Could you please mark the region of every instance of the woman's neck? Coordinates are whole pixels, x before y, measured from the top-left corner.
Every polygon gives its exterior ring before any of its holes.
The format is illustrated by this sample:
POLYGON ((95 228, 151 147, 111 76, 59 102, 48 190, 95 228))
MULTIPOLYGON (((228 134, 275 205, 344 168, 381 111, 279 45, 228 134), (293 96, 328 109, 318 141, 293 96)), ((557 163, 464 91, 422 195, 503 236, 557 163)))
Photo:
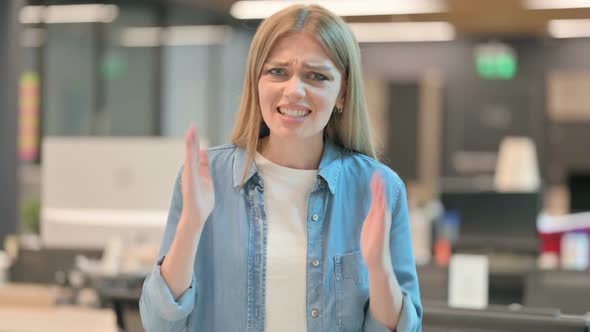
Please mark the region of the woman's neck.
POLYGON ((323 136, 316 137, 304 140, 287 140, 276 137, 272 135, 260 139, 258 151, 263 157, 279 165, 290 168, 308 170, 318 169, 323 152, 324 146, 323 136))

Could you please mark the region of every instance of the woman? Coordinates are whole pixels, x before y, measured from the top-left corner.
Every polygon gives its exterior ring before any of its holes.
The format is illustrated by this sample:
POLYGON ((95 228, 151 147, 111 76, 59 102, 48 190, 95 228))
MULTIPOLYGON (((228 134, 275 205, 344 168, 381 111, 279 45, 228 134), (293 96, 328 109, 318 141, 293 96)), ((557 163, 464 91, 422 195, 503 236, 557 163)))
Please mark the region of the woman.
POLYGON ((361 80, 359 47, 344 21, 321 7, 295 5, 274 14, 261 24, 251 45, 240 111, 231 144, 199 152, 199 145, 194 127, 187 133, 185 163, 177 178, 159 261, 144 283, 140 306, 142 321, 147 331, 221 331, 421 331, 422 312, 410 236, 405 189, 403 183, 395 173, 377 161, 371 144, 361 80))

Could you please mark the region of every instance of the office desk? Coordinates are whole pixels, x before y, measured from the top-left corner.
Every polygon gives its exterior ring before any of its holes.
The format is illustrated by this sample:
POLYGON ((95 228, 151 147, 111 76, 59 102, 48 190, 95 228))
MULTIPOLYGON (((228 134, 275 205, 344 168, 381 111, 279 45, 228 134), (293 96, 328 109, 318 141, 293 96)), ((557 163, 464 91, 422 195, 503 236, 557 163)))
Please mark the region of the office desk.
POLYGON ((446 332, 450 331, 457 332, 589 332, 590 323, 581 316, 563 316, 556 310, 530 308, 514 311, 506 307, 494 306, 484 310, 451 308, 445 305, 424 302, 423 332, 446 332))
POLYGON ((122 275, 115 277, 90 277, 91 285, 96 291, 103 307, 112 307, 116 315, 117 325, 123 329, 128 329, 130 325, 137 325, 137 318, 133 316, 133 312, 139 311, 139 300, 141 295, 144 276, 137 276, 122 275), (128 321, 133 319, 133 323, 128 321))
MULTIPOLYGON (((489 291, 488 296, 490 304, 507 305, 514 303, 523 303, 525 284, 526 277, 532 272, 536 270, 535 262, 535 258, 518 258, 514 259, 504 255, 495 255, 493 256, 488 256, 490 265, 489 268, 489 291)), ((448 295, 448 268, 443 268, 429 263, 429 265, 417 266, 417 271, 420 284, 421 295, 423 299, 438 301, 447 301, 448 295)))
POLYGON ((548 306, 559 307, 563 313, 572 314, 583 315, 590 312, 590 271, 579 271, 553 270, 543 271, 539 270, 530 273, 526 279, 526 285, 524 295, 524 304, 530 306, 548 306))
POLYGON ((21 283, 8 283, 6 284, 0 285, 0 307, 13 307, 17 306, 28 307, 48 307, 53 306, 56 302, 56 289, 50 286, 37 284, 21 283))
POLYGON ((77 332, 81 331, 88 332, 118 332, 114 313, 108 309, 92 309, 76 307, 62 306, 56 307, 0 307, 0 332, 77 332))
POLYGON ((0 286, 0 332, 77 332, 81 331, 90 332, 117 332, 116 317, 111 309, 100 309, 72 306, 56 306, 57 289, 51 286, 25 283, 9 283, 0 286))

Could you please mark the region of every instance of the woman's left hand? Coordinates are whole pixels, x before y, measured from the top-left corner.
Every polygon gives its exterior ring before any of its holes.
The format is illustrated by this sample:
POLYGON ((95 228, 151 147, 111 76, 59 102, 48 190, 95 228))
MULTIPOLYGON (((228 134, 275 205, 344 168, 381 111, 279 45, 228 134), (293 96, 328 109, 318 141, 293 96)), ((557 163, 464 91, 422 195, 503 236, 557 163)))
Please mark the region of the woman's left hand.
POLYGON ((385 188, 385 183, 380 173, 375 172, 371 180, 372 203, 367 217, 364 222, 361 234, 361 247, 363 258, 369 270, 370 271, 389 272, 393 270, 391 260, 389 240, 389 234, 391 223, 391 213, 389 206, 385 188))
POLYGON ((368 215, 365 220, 361 233, 361 247, 363 258, 368 268, 369 274, 370 306, 371 313, 376 320, 389 330, 396 331, 399 322, 403 305, 403 293, 394 273, 390 250, 390 234, 392 219, 392 214, 390 210, 384 180, 377 171, 373 176, 371 183, 372 201, 368 215))

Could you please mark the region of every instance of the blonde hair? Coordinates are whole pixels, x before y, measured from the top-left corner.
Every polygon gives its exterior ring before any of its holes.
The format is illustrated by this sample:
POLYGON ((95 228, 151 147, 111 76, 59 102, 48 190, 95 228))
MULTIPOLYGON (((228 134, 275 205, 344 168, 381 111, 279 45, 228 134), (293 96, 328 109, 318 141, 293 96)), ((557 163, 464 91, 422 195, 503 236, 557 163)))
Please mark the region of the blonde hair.
POLYGON ((244 173, 245 180, 255 156, 261 132, 269 130, 263 120, 259 102, 258 82, 263 66, 276 42, 281 38, 291 33, 301 32, 310 34, 316 38, 339 70, 343 75, 344 101, 341 113, 333 112, 325 129, 327 136, 336 144, 342 147, 377 159, 369 129, 368 115, 363 90, 359 47, 354 36, 344 21, 339 17, 322 7, 315 5, 293 5, 274 14, 262 22, 257 31, 252 42, 248 57, 246 74, 238 118, 233 131, 231 140, 233 144, 246 150, 248 156, 244 173))

